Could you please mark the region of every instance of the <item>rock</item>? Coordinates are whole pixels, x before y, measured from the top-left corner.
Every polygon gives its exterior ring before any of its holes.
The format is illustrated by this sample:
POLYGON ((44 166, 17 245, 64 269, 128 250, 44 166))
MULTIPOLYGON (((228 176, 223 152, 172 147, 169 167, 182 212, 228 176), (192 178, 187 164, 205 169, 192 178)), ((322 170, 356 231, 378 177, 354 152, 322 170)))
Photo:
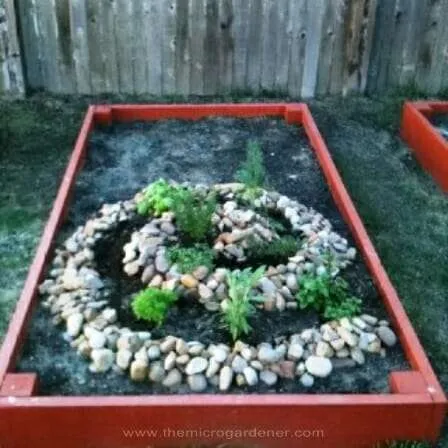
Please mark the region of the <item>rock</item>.
POLYGON ((206 375, 207 378, 210 378, 217 374, 220 368, 220 364, 215 358, 211 358, 209 361, 209 364, 205 375, 206 375))
POLYGON ((230 388, 233 378, 233 371, 230 366, 225 366, 221 369, 219 377, 219 390, 222 391, 226 391, 230 388))
POLYGON ((154 262, 155 268, 158 272, 164 274, 168 272, 169 266, 169 265, 164 253, 159 252, 156 257, 154 262))
POLYGON ((132 262, 125 264, 123 269, 126 274, 131 277, 137 274, 140 268, 138 261, 133 261, 135 262, 132 262))
POLYGON ((176 229, 172 223, 168 221, 163 221, 161 225, 160 226, 160 230, 169 235, 173 235, 176 231, 176 229))
POLYGON ((196 279, 200 281, 204 280, 207 276, 209 272, 209 269, 205 266, 200 266, 194 270, 193 275, 196 279))
POLYGON ((201 354, 204 349, 204 345, 201 343, 196 341, 192 341, 188 343, 188 353, 193 356, 197 356, 201 354))
POLYGON ((114 362, 114 354, 112 350, 103 348, 99 348, 101 349, 96 349, 92 350, 91 354, 91 358, 93 362, 93 372, 107 372, 113 366, 114 362))
POLYGON ((165 357, 164 362, 164 369, 168 371, 175 367, 176 363, 176 359, 177 357, 175 352, 171 352, 165 357))
POLYGON ((260 380, 268 386, 272 386, 276 384, 278 379, 278 378, 277 374, 271 371, 267 370, 264 370, 260 372, 260 380))
POLYGON ((314 384, 314 377, 307 373, 305 373, 300 377, 300 381, 303 386, 307 388, 309 388, 313 386, 314 384))
POLYGON ((68 335, 73 338, 78 336, 80 334, 82 327, 84 318, 82 314, 78 312, 72 314, 68 317, 66 322, 68 335))
POLYGON ((104 319, 110 324, 115 323, 117 320, 117 312, 115 309, 111 308, 106 308, 101 313, 104 319))
POLYGON ((344 347, 336 352, 336 357, 339 358, 347 358, 350 354, 349 350, 348 349, 344 347))
POLYGON ((133 333, 124 333, 118 338, 117 343, 117 348, 120 349, 128 349, 133 352, 135 352, 140 349, 142 343, 140 339, 137 334, 133 333))
POLYGON ((303 375, 306 371, 305 363, 303 362, 301 362, 297 365, 296 370, 296 375, 299 376, 303 375))
POLYGON ((291 273, 286 276, 286 285, 288 288, 292 293, 297 292, 298 288, 297 279, 296 275, 291 273))
POLYGON ((175 348, 177 341, 177 340, 175 337, 171 336, 167 336, 164 341, 160 344, 160 351, 163 353, 167 353, 171 351, 175 348))
POLYGON ((210 301, 208 300, 212 299, 214 294, 212 290, 202 283, 200 283, 199 286, 198 290, 200 298, 205 301, 210 301))
POLYGON ((256 355, 256 351, 250 347, 248 346, 246 346, 242 348, 240 352, 242 357, 247 361, 251 361, 256 355))
POLYGON ((292 361, 283 361, 276 365, 271 368, 271 369, 281 377, 284 378, 293 379, 295 376, 295 372, 296 364, 292 361))
POLYGON ((243 374, 245 378, 245 380, 248 386, 254 386, 258 384, 258 376, 256 370, 251 367, 245 367, 243 371, 243 374))
POLYGON ((228 350, 227 352, 224 348, 217 346, 219 347, 214 347, 211 351, 210 349, 210 353, 215 360, 219 363, 221 363, 225 361, 228 355, 228 350))
POLYGON ((331 346, 334 350, 338 351, 344 348, 345 344, 344 340, 342 338, 338 338, 338 339, 330 341, 330 344, 331 346))
POLYGON ((160 362, 156 362, 156 363, 151 364, 149 372, 149 379, 154 382, 158 383, 160 382, 164 379, 165 375, 165 371, 163 367, 160 362))
POLYGON ((158 345, 152 345, 148 348, 147 353, 147 355, 149 360, 155 360, 159 359, 161 355, 161 351, 158 345))
POLYGON ((259 361, 263 363, 264 364, 271 364, 276 362, 280 359, 279 354, 271 347, 273 346, 266 345, 262 345, 259 349, 257 354, 259 361))
POLYGON ((332 360, 332 364, 334 369, 348 368, 352 368, 356 366, 356 362, 353 359, 349 358, 337 358, 332 360))
POLYGON ((116 363, 119 368, 123 370, 126 370, 129 366, 133 356, 133 353, 129 350, 125 349, 121 349, 120 351, 119 349, 116 355, 116 363))
POLYGON ((363 314, 362 316, 361 314, 361 319, 369 325, 373 326, 377 324, 378 320, 376 317, 367 314, 363 314))
POLYGON ((164 378, 162 382, 163 386, 164 386, 168 388, 174 388, 178 386, 182 383, 182 376, 179 370, 177 369, 172 369, 174 370, 169 371, 165 378, 164 378))
POLYGON ((301 339, 305 342, 303 343, 309 343, 313 340, 314 334, 314 333, 313 329, 306 329, 305 331, 304 329, 300 335, 301 339))
POLYGON ((188 375, 192 375, 197 374, 203 372, 207 369, 208 365, 208 361, 204 358, 200 357, 196 357, 192 359, 191 359, 189 363, 187 365, 185 369, 185 373, 188 375))
POLYGON ((79 245, 74 240, 70 238, 65 243, 65 247, 69 252, 74 253, 78 252, 79 248, 79 245))
POLYGON ((243 373, 244 370, 248 365, 247 361, 243 358, 241 356, 237 355, 238 356, 235 356, 232 362, 232 369, 234 372, 235 373, 243 373))
POLYGON ((274 295, 277 289, 277 288, 273 281, 266 277, 264 277, 259 281, 259 286, 265 295, 274 295))
POLYGON ((144 285, 149 284, 153 278, 155 274, 155 269, 153 264, 150 264, 144 269, 141 278, 141 280, 144 285))
POLYGON ((380 353, 381 351, 381 344, 380 340, 376 340, 374 341, 368 345, 367 351, 371 353, 380 353))
POLYGON ((152 279, 149 284, 150 287, 153 287, 158 288, 162 286, 164 279, 163 281, 163 276, 159 274, 156 274, 152 279))
POLYGON ((63 286, 65 290, 75 290, 81 288, 83 285, 82 279, 78 276, 78 273, 76 269, 72 268, 67 268, 64 272, 62 279, 63 286))
POLYGON ((92 328, 88 337, 90 346, 94 349, 99 349, 104 347, 106 343, 107 339, 106 337, 103 333, 92 328))
POLYGON ((181 355, 176 358, 176 364, 179 365, 185 366, 190 360, 190 356, 187 354, 183 354, 185 355, 181 355))
POLYGON ((290 345, 287 353, 288 359, 297 361, 298 360, 302 358, 304 351, 303 346, 297 343, 296 344, 292 344, 290 345))
POLYGON ((282 311, 284 311, 286 307, 286 302, 283 296, 279 293, 276 294, 276 299, 275 303, 277 310, 282 311))
POLYGON ((181 281, 182 285, 186 287, 187 289, 191 289, 196 288, 198 284, 198 280, 196 278, 189 274, 186 274, 181 277, 181 281))
POLYGON ((136 360, 131 363, 130 372, 130 376, 133 381, 140 382, 145 380, 148 374, 148 367, 147 363, 146 363, 141 360, 136 360))
POLYGON ((200 374, 196 374, 194 375, 188 376, 187 381, 188 385, 190 388, 192 392, 203 392, 207 387, 207 381, 204 375, 200 374))
POLYGON ((337 328, 337 332, 347 345, 351 347, 355 347, 357 345, 358 341, 357 342, 357 337, 353 334, 346 328, 342 326, 341 326, 337 328))
POLYGON ((177 339, 175 347, 176 352, 180 355, 184 355, 188 353, 189 349, 189 348, 187 344, 183 339, 179 338, 180 339, 177 339))
POLYGON ((205 303, 204 306, 207 311, 214 312, 219 311, 220 307, 220 304, 217 302, 211 301, 209 301, 205 303))
POLYGON ((362 365, 365 363, 365 358, 364 354, 361 349, 356 347, 357 348, 352 348, 350 351, 351 357, 357 364, 362 365))
POLYGON ((317 377, 324 378, 331 374, 332 369, 332 365, 331 361, 327 358, 315 356, 311 356, 306 360, 305 364, 307 371, 312 375, 317 377))
POLYGON ((321 341, 317 343, 316 350, 316 355, 319 357, 324 357, 329 358, 333 356, 334 352, 330 345, 327 342, 321 341))
POLYGON ((356 317, 352 318, 352 323, 357 327, 362 330, 366 330, 368 326, 365 321, 359 318, 359 317, 356 317))
POLYGON ((389 327, 385 326, 380 326, 377 330, 377 332, 378 336, 381 340, 386 346, 391 347, 395 345, 397 341, 397 338, 395 334, 389 327))

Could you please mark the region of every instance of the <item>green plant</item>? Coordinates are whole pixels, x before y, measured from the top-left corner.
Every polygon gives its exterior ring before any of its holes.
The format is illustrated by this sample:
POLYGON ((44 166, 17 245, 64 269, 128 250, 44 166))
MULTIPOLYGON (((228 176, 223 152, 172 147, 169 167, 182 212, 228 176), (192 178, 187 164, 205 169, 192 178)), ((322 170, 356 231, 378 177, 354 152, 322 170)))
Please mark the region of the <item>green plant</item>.
POLYGON ((212 223, 211 219, 217 205, 215 196, 210 196, 205 198, 196 193, 189 190, 185 190, 181 194, 174 195, 173 210, 175 214, 177 226, 182 234, 193 242, 200 242, 205 240, 212 228, 212 223))
POLYGON ((247 255, 251 262, 256 263, 261 263, 273 265, 284 263, 287 258, 295 255, 301 244, 292 236, 285 236, 272 240, 271 242, 258 240, 254 238, 248 239, 247 255))
POLYGON ((212 270, 214 265, 214 251, 206 245, 201 244, 197 244, 192 247, 183 247, 175 246, 168 249, 168 257, 171 263, 178 265, 180 272, 185 273, 190 273, 200 266, 205 266, 210 270, 212 270))
POLYGON ((332 320, 355 315, 360 313, 361 300, 348 294, 348 283, 340 277, 332 278, 328 273, 319 275, 305 275, 300 278, 300 285, 297 297, 298 302, 301 309, 310 308, 314 309, 326 319, 332 320))
POLYGON ((266 177, 266 169, 264 165, 263 156, 260 146, 257 142, 251 141, 248 144, 246 154, 246 160, 241 165, 235 175, 235 179, 239 182, 245 184, 245 190, 242 195, 243 199, 247 199, 252 200, 258 197, 261 189, 265 183, 266 177))
POLYGON ((228 293, 229 299, 227 305, 223 310, 222 320, 224 327, 228 329, 233 339, 236 340, 244 334, 249 334, 251 330, 248 320, 255 310, 253 302, 260 302, 264 300, 262 297, 253 295, 252 290, 263 276, 266 268, 262 266, 254 271, 250 268, 232 271, 227 274, 228 293))
POLYGON ((159 179, 159 180, 151 184, 143 191, 143 195, 141 199, 137 204, 137 212, 142 215, 153 214, 156 216, 160 216, 163 212, 171 210, 173 206, 175 197, 185 190, 181 187, 170 184, 165 179, 159 179))
POLYGON ((137 319, 145 320, 153 323, 157 325, 161 325, 165 319, 169 309, 178 298, 175 292, 156 288, 150 287, 137 294, 132 301, 131 307, 133 312, 137 319))

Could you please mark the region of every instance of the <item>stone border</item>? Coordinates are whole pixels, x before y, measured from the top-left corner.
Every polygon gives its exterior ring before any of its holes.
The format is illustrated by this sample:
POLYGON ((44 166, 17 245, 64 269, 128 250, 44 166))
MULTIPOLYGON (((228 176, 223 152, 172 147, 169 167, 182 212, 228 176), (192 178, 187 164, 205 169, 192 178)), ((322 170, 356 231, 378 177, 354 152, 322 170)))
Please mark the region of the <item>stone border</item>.
MULTIPOLYGON (((108 306, 108 291, 95 268, 94 244, 119 224, 135 217, 137 195, 134 199, 114 204, 105 204, 96 216, 90 219, 66 240, 62 249, 57 249, 48 278, 40 285, 40 292, 45 298, 43 305, 50 310, 55 324, 65 323, 67 338, 80 355, 91 361, 90 371, 99 373, 114 369, 121 373, 128 372, 132 380, 159 383, 174 391, 186 382, 192 392, 203 392, 210 386, 226 391, 234 384, 239 387, 256 385, 260 382, 272 387, 282 378, 291 379, 298 378, 304 387, 312 387, 315 378, 326 378, 335 367, 351 367, 364 364, 366 352, 386 355, 385 347, 394 345, 397 339, 388 322, 366 315, 327 323, 318 328, 303 329, 295 334, 276 338, 274 344, 262 343, 255 347, 238 340, 232 347, 225 344, 204 344, 199 341, 186 341, 173 335, 154 341, 150 333, 119 327, 116 310, 108 306)), ((294 295, 298 288, 296 277, 305 272, 325 272, 324 255, 329 251, 333 254, 332 275, 347 266, 356 255, 355 249, 348 247, 347 241, 332 231, 331 223, 318 213, 275 192, 262 191, 253 208, 242 208, 237 197, 243 186, 239 184, 221 184, 213 187, 220 201, 212 220, 220 232, 213 249, 243 261, 246 237, 255 235, 262 240, 270 241, 277 236, 257 210, 266 208, 278 211, 289 221, 293 232, 303 239, 298 252, 283 265, 269 266, 258 287, 266 300, 261 307, 265 310, 293 308, 297 306, 294 295)), ((208 312, 218 311, 226 302, 225 268, 209 273, 206 267, 200 267, 192 274, 179 274, 175 265, 170 266, 165 256, 166 241, 177 242, 173 213, 165 213, 160 218, 150 217, 145 225, 133 234, 130 242, 124 246, 123 270, 130 276, 141 274, 142 284, 195 294, 208 312)), ((209 188, 202 186, 189 186, 207 193, 209 188)))

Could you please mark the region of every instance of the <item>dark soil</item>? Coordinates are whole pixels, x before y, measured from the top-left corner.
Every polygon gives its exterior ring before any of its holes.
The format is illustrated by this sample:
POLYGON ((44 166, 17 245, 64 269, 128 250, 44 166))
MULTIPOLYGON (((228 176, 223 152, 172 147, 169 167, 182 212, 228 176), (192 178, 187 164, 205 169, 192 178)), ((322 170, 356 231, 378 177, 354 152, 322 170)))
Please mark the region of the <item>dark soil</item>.
POLYGON ((442 115, 435 115, 432 119, 431 121, 433 125, 438 127, 438 128, 443 130, 445 132, 441 135, 443 135, 447 141, 448 139, 448 115, 444 114, 442 115))
MULTIPOLYGON (((139 189, 160 177, 208 184, 231 181, 236 170, 244 157, 248 140, 257 140, 262 146, 271 187, 317 210, 330 220, 336 230, 354 244, 327 188, 317 162, 302 130, 278 120, 266 119, 230 119, 218 118, 192 122, 170 120, 154 123, 121 124, 95 131, 90 141, 86 163, 79 177, 72 205, 63 234, 70 232, 105 202, 113 202, 130 197, 139 189)), ((147 384, 141 385, 135 384, 113 372, 103 375, 90 374, 86 361, 80 359, 63 338, 60 330, 49 325, 49 315, 40 308, 35 314, 20 365, 22 371, 30 370, 38 372, 42 394, 78 395, 103 394, 167 393, 147 384)), ((368 356, 366 365, 359 368, 346 368, 338 370, 325 380, 317 381, 311 392, 344 393, 387 392, 388 372, 409 368, 399 347, 388 351, 387 357, 368 356)), ((155 336, 172 333, 190 340, 198 339, 204 342, 227 341, 227 336, 219 327, 218 317, 211 313, 204 313, 200 306, 182 303, 172 310, 163 328, 154 332, 155 336)), ((279 335, 286 335, 318 323, 317 317, 308 313, 284 312, 280 313, 258 313, 251 322, 254 330, 251 342, 268 341, 279 335)), ((342 274, 350 283, 353 293, 363 298, 365 311, 385 318, 386 313, 363 263, 359 260, 342 274)), ((141 286, 118 275, 112 276, 105 263, 102 275, 107 274, 116 289, 120 303, 126 302, 123 296, 131 295, 141 286)), ((297 381, 282 381, 273 392, 305 392, 297 381)), ((117 262, 112 255, 102 254, 101 259, 112 263, 117 262)), ((121 318, 130 318, 128 310, 120 309, 121 318)), ((255 392, 267 392, 261 385, 255 392)), ((248 391, 235 389, 234 394, 248 391)))

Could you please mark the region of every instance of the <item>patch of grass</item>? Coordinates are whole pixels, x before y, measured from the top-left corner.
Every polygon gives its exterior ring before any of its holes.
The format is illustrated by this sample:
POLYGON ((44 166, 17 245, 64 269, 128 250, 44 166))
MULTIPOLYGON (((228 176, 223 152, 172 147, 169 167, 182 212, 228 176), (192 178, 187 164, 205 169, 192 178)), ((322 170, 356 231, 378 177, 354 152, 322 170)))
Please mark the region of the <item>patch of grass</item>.
POLYGON ((154 182, 144 189, 141 199, 137 202, 137 210, 139 214, 144 215, 151 214, 155 216, 161 216, 163 212, 172 210, 176 196, 183 190, 181 188, 171 184, 167 181, 163 179, 160 179, 154 182))
POLYGON ((136 318, 150 322, 158 326, 162 325, 171 306, 176 302, 178 298, 175 292, 156 288, 150 287, 137 294, 133 299, 131 304, 132 310, 136 318))

